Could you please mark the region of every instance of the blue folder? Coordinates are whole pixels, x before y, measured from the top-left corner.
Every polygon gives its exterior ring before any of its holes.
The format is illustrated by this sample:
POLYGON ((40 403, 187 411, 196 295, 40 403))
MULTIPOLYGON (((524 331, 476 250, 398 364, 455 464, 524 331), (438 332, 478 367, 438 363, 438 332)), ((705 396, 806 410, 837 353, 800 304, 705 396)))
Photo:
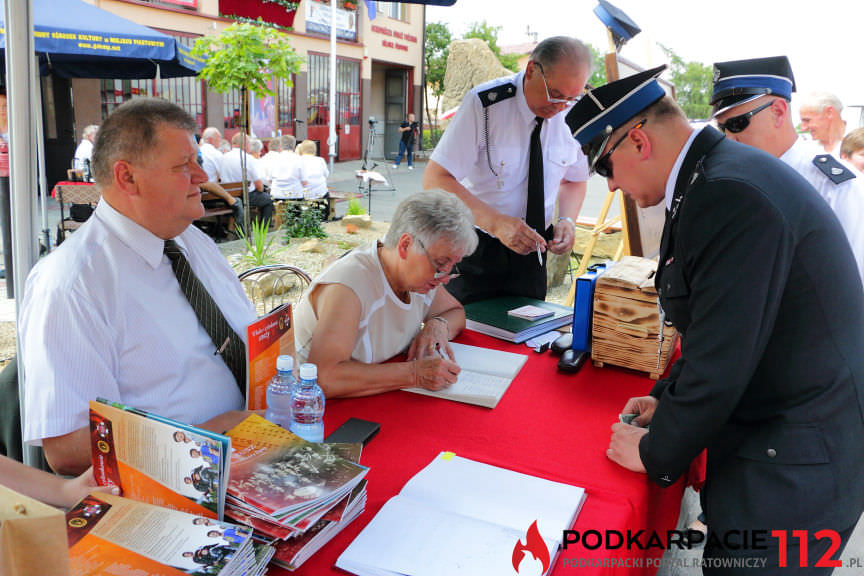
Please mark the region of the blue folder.
POLYGON ((584 274, 577 278, 572 327, 572 349, 577 350, 589 351, 591 343, 592 324, 593 302, 594 291, 597 278, 606 270, 607 264, 601 263, 590 266, 584 274))

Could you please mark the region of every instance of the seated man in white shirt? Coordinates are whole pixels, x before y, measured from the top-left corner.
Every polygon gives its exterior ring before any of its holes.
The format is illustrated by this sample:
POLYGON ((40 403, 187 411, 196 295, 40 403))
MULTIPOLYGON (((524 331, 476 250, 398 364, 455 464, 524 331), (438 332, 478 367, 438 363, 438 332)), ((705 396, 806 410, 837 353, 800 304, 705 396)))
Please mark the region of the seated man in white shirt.
POLYGON ((293 135, 282 135, 281 140, 281 151, 271 173, 271 197, 275 199, 296 199, 303 198, 303 188, 300 178, 300 156, 295 152, 296 140, 293 135))
POLYGON ((240 341, 256 314, 230 266, 211 240, 191 224, 203 215, 199 186, 208 179, 198 162, 194 120, 177 106, 164 100, 141 98, 123 104, 105 121, 95 144, 93 159, 94 173, 102 198, 91 218, 73 236, 34 267, 26 283, 20 314, 20 353, 24 370, 25 442, 42 445, 49 465, 62 474, 77 474, 89 467, 90 458, 88 401, 102 397, 221 432, 243 419, 245 377, 235 377, 184 295, 167 256, 163 252, 167 241, 172 238, 240 341))
POLYGON ((264 191, 264 185, 258 160, 252 156, 249 148, 251 141, 249 137, 244 137, 243 132, 238 132, 233 135, 231 140, 232 148, 229 152, 223 155, 219 170, 221 182, 238 182, 242 180, 242 173, 241 158, 245 155, 246 171, 246 179, 248 183, 249 198, 248 202, 250 206, 254 206, 259 208, 261 220, 269 224, 273 211, 273 203, 269 194, 264 191))
POLYGON ((82 135, 82 139, 75 151, 73 165, 74 169, 83 171, 89 169, 89 165, 92 156, 93 144, 99 129, 99 125, 89 125, 84 128, 82 135))

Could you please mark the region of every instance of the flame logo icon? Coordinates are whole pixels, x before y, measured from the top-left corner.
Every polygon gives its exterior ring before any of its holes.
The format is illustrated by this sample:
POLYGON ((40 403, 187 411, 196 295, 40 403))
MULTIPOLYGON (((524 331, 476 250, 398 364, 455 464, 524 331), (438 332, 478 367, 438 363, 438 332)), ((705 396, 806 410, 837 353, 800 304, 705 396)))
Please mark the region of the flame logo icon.
POLYGON ((521 540, 517 540, 513 550, 512 558, 512 562, 514 569, 518 574, 520 570, 520 565, 525 557, 527 552, 531 554, 534 560, 541 562, 542 566, 541 574, 545 574, 549 567, 550 563, 550 556, 547 548, 538 529, 536 519, 531 525, 526 533, 525 544, 523 544, 521 540))

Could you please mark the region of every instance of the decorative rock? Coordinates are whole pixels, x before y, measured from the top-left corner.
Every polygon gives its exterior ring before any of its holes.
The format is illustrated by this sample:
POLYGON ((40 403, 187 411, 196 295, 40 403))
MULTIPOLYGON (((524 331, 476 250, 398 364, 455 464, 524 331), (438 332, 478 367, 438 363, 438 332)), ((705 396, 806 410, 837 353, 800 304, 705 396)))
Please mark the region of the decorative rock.
POLYGON ((322 253, 324 250, 321 243, 318 239, 310 239, 302 244, 299 249, 303 252, 312 253, 322 253))
POLYGON ((358 228, 372 228, 372 220, 370 215, 365 214, 363 215, 345 215, 342 219, 342 225, 347 227, 349 224, 353 224, 358 228))
POLYGON ((459 106, 467 92, 474 87, 487 81, 514 74, 503 66, 484 40, 473 38, 451 42, 449 49, 449 53, 444 81, 444 93, 442 97, 441 110, 447 110, 459 106))

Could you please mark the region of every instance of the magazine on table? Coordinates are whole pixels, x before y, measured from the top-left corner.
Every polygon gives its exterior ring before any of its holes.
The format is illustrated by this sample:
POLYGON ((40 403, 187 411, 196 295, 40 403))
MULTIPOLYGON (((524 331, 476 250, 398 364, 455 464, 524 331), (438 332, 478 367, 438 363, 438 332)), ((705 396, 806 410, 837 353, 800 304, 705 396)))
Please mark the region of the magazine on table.
POLYGON ((97 484, 119 486, 124 497, 212 518, 223 518, 228 477, 230 465, 231 441, 228 437, 124 405, 100 398, 90 402, 90 430, 92 463, 97 484))
MULTIPOLYGON (((247 326, 247 410, 266 410, 266 391, 268 383, 277 372, 276 363, 279 355, 294 355, 294 335, 292 305, 284 304, 247 326)), ((276 289, 271 285, 269 289, 276 289)))

